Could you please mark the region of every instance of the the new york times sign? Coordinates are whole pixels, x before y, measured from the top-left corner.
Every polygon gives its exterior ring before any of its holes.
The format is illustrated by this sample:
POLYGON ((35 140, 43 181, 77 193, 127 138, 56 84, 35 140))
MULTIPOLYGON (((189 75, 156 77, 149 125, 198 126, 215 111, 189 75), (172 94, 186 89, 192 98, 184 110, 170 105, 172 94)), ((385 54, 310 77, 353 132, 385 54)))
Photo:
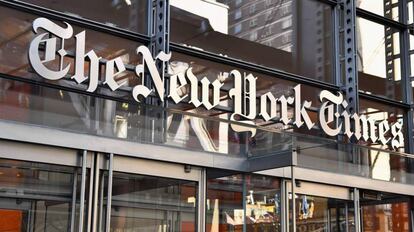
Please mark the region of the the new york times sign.
MULTIPOLYGON (((264 121, 277 120, 285 125, 292 124, 298 128, 305 126, 310 129, 318 123, 323 131, 330 136, 335 136, 342 132, 349 138, 353 137, 358 140, 363 140, 390 146, 395 149, 403 145, 402 122, 397 122, 391 124, 386 120, 378 122, 364 115, 350 114, 346 109, 348 104, 340 92, 335 93, 325 90, 321 91, 319 99, 322 103, 318 115, 318 122, 312 122, 307 110, 312 106, 312 101, 301 100, 301 85, 297 85, 293 88, 294 96, 281 96, 277 98, 270 92, 258 96, 256 92, 256 84, 257 78, 251 74, 243 75, 237 70, 232 70, 229 75, 233 80, 233 86, 228 92, 228 96, 233 102, 233 112, 229 118, 233 121, 239 121, 250 124, 254 124, 254 119, 261 117, 264 121), (288 107, 293 109, 293 115, 288 115, 288 107)), ((65 40, 74 39, 76 43, 73 79, 78 83, 88 82, 87 92, 94 92, 98 86, 100 57, 93 50, 85 51, 86 32, 84 31, 74 35, 72 26, 67 23, 65 28, 45 18, 39 18, 33 21, 33 29, 37 36, 32 40, 29 50, 29 57, 30 63, 35 72, 44 78, 51 80, 58 80, 68 75, 71 64, 52 70, 44 64, 51 61, 60 60, 68 54, 64 47, 65 40), (85 71, 85 63, 88 59, 89 69, 85 71), (44 52, 39 51, 40 46, 44 47, 44 52)), ((140 45, 136 50, 137 56, 142 57, 142 62, 134 68, 137 76, 143 77, 144 72, 148 72, 154 88, 150 88, 148 83, 143 82, 133 87, 131 94, 136 101, 147 98, 154 90, 161 101, 165 101, 169 98, 177 104, 185 99, 195 107, 204 107, 209 110, 220 104, 220 90, 224 84, 218 79, 212 82, 205 77, 200 79, 193 73, 191 67, 182 72, 170 77, 169 89, 165 89, 164 80, 164 73, 159 73, 156 67, 156 61, 168 63, 172 55, 161 52, 154 58, 148 48, 140 45), (182 93, 181 88, 189 88, 189 93, 182 93)), ((127 83, 124 81, 116 81, 115 77, 127 70, 121 56, 105 61, 104 84, 114 91, 127 83)), ((232 129, 239 132, 244 131, 250 131, 255 135, 255 130, 238 124, 231 124, 232 129)))

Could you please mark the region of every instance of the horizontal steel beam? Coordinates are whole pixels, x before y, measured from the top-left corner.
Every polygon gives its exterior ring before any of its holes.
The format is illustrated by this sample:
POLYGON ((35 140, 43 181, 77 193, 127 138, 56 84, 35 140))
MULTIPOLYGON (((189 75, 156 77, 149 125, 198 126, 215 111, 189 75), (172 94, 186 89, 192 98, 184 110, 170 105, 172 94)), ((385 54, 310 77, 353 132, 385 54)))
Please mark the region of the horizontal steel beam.
POLYGON ((27 3, 20 1, 0 0, 0 6, 3 6, 11 8, 31 14, 39 15, 41 17, 46 17, 53 20, 65 21, 72 24, 83 27, 83 28, 101 32, 109 34, 127 39, 132 40, 136 42, 147 43, 150 41, 149 36, 134 32, 121 28, 112 27, 105 24, 84 18, 71 15, 56 11, 50 9, 27 3))

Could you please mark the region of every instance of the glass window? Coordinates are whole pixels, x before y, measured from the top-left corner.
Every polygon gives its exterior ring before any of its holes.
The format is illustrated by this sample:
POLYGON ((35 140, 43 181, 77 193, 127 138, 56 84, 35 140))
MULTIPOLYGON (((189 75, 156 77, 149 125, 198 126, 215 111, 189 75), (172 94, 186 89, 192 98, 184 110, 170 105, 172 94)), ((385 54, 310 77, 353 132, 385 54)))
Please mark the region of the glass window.
MULTIPOLYGON (((377 123, 386 119, 390 125, 396 122, 403 122, 403 116, 405 112, 403 109, 393 106, 365 99, 360 97, 359 102, 359 113, 362 115, 373 118, 377 123)), ((375 143, 368 142, 364 142, 364 145, 384 149, 391 149, 390 147, 382 145, 379 142, 375 143)), ((385 138, 388 138, 392 135, 386 132, 385 138)), ((398 150, 401 152, 404 152, 404 147, 400 147, 398 150)), ((407 125, 403 124, 404 128, 407 125)), ((375 132, 378 133, 378 131, 375 132)))
POLYGON ((242 16, 242 12, 240 9, 238 10, 233 14, 235 14, 234 18, 236 19, 234 20, 240 19, 242 16))
MULTIPOLYGON (((355 223, 353 206, 353 202, 338 199, 321 197, 302 194, 295 194, 296 218, 296 223, 297 231, 309 232, 314 231, 335 231, 340 232, 355 231, 355 223)), ((290 202, 288 203, 292 204, 292 194, 289 193, 290 202)))
MULTIPOLYGON (((42 82, 47 82, 73 88, 78 88, 86 91, 87 84, 78 85, 70 76, 73 76, 75 72, 74 55, 69 55, 75 52, 75 38, 65 40, 65 49, 69 54, 64 57, 63 66, 70 65, 71 67, 66 78, 58 81, 52 81, 39 77, 30 66, 28 58, 28 52, 30 43, 35 36, 32 30, 32 23, 38 16, 18 11, 8 8, 0 7, 0 73, 21 78, 27 78, 42 82)), ((135 65, 140 62, 140 57, 134 52, 140 44, 136 42, 124 39, 107 34, 98 32, 91 30, 86 30, 85 41, 85 53, 93 49, 98 56, 107 59, 114 58, 119 56, 125 64, 135 65)), ((115 77, 117 81, 127 81, 122 88, 126 86, 133 86, 139 83, 139 79, 135 74, 133 68, 127 66, 127 70, 115 77)), ((59 66, 59 59, 57 55, 54 60, 46 63, 46 66, 52 70, 57 70, 59 66)), ((74 29, 74 35, 86 29, 72 25, 74 29)), ((101 74, 99 77, 103 82, 105 69, 101 63, 101 74)), ((63 26, 63 22, 55 22, 58 24, 63 26)), ((87 60, 84 65, 87 67, 89 63, 87 60)), ((87 75, 87 68, 85 68, 85 75, 87 75)))
MULTIPOLYGON (((138 142, 162 143, 171 146, 200 151, 206 151, 231 155, 245 155, 245 153, 240 154, 240 146, 246 142, 239 139, 239 134, 230 129, 228 122, 219 122, 218 119, 224 120, 229 118, 229 113, 213 110, 204 110, 200 107, 196 110, 187 104, 173 105, 174 109, 169 110, 128 102, 119 102, 107 99, 51 88, 15 81, 0 78, 0 119, 23 123, 51 127, 57 129, 102 136, 125 139, 138 142), (149 110, 166 117, 159 118, 145 114, 149 110), (146 131, 152 130, 154 136, 148 137, 146 131), (177 110, 186 111, 189 114, 182 114, 177 110)), ((125 92, 126 97, 131 93, 125 92)))
POLYGON ((242 175, 240 174, 228 176, 218 176, 215 172, 210 174, 207 184, 207 201, 206 224, 206 231, 217 231, 221 232, 234 231, 243 231, 243 226, 248 231, 281 231, 280 210, 281 199, 280 182, 279 178, 256 175, 242 175))
POLYGON ((361 214, 362 224, 363 231, 385 231, 406 232, 410 231, 410 205, 407 197, 401 196, 394 194, 383 193, 370 191, 363 191, 360 195, 361 214))
POLYGON ((147 34, 148 22, 148 0, 89 0, 85 1, 79 0, 62 1, 50 0, 22 0, 26 2, 65 13, 74 16, 92 20, 111 26, 117 27, 144 34, 147 34))
POLYGON ((80 172, 77 168, 12 160, 0 159, 0 231, 49 231, 53 232, 64 231, 70 231, 71 226, 78 226, 76 225, 71 225, 72 210, 76 219, 79 218, 79 205, 80 193, 79 189, 74 188, 74 183, 77 182, 76 186, 80 186, 81 177, 80 172), (73 208, 73 192, 77 192, 76 197, 77 201, 76 208, 73 208))
POLYGON ((360 90, 373 95, 378 95, 399 101, 402 101, 401 70, 400 46, 399 39, 399 32, 390 27, 387 27, 367 20, 362 18, 357 18, 357 61, 359 86, 360 90))
POLYGON ((356 0, 356 5, 357 7, 381 16, 390 19, 397 21, 399 20, 399 6, 400 2, 397 0, 356 0))
MULTIPOLYGON (((234 67, 220 63, 206 60, 182 54, 183 53, 174 52, 171 59, 171 63, 169 73, 171 75, 175 74, 191 66, 194 74, 199 78, 207 77, 211 81, 218 79, 222 79, 224 83, 222 90, 222 100, 219 106, 232 107, 233 102, 224 96, 228 94, 229 89, 233 87, 233 79, 230 74, 234 67)), ((287 97, 294 94, 293 89, 297 84, 297 83, 272 76, 254 72, 247 70, 239 69, 239 72, 248 74, 251 73, 257 78, 256 86, 257 90, 257 96, 270 92, 277 98, 283 95, 287 97)), ((298 129, 292 125, 286 126, 280 122, 276 122, 270 121, 266 122, 260 119, 256 120, 257 125, 266 126, 268 129, 292 131, 307 134, 313 134, 319 136, 326 136, 322 131, 317 129, 317 124, 311 132, 305 128, 298 129)), ((302 98, 312 102, 314 109, 318 108, 321 104, 318 98, 318 96, 321 90, 317 88, 306 85, 301 85, 302 93, 302 98)), ((316 110, 309 110, 308 112, 310 117, 313 122, 316 122, 318 116, 316 110)), ((288 111, 288 115, 293 115, 293 108, 289 106, 288 111)), ((222 119, 229 119, 229 115, 223 115, 222 119)), ((187 110, 190 111, 194 109, 190 108, 187 110)))
POLYGON ((237 24, 234 28, 234 33, 237 34, 237 33, 241 32, 242 28, 242 24, 237 24))
POLYGON ((414 35, 410 34, 409 36, 410 46, 409 52, 410 56, 410 75, 412 79, 411 84, 413 88, 412 87, 412 92, 413 96, 411 104, 412 103, 414 103, 414 70, 414 35))
POLYGON ((252 14, 254 14, 256 11, 256 4, 254 3, 250 5, 249 13, 252 14))
POLYGON ((171 41, 180 44, 269 67, 301 75, 321 81, 333 83, 332 59, 333 55, 332 8, 316 0, 290 1, 246 0, 240 5, 238 1, 226 0, 221 0, 216 2, 204 1, 196 1, 192 4, 185 4, 181 1, 171 1, 171 41), (242 17, 233 17, 240 12, 242 17))
MULTIPOLYGON (((136 175, 119 173, 114 173, 113 180, 110 231, 160 231, 183 232, 192 232, 196 231, 197 193, 197 183, 192 181, 188 181, 140 175, 136 175)), ((107 189, 107 176, 106 174, 105 189, 107 189)), ((106 203, 106 196, 103 202, 106 203)))

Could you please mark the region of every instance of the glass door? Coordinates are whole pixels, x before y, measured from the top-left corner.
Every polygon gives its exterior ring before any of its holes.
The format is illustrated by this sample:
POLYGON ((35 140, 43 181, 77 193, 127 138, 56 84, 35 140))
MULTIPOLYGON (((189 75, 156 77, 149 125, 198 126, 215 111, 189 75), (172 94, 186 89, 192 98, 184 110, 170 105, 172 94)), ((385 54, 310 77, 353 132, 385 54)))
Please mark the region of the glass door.
POLYGON ((362 231, 371 232, 378 232, 382 231, 395 232, 407 232, 411 231, 410 226, 410 197, 396 194, 373 191, 361 190, 360 197, 361 219, 362 231))
POLYGON ((124 231, 185 232, 190 232, 197 231, 199 210, 198 205, 198 195, 201 169, 184 165, 170 164, 154 161, 142 160, 131 158, 115 156, 113 160, 113 174, 108 170, 103 172, 101 191, 102 216, 101 217, 101 231, 124 231), (110 207, 110 211, 106 210, 110 207))
POLYGON ((0 141, 0 231, 26 232, 43 231, 51 232, 70 231, 82 231, 84 223, 80 223, 84 217, 85 208, 87 208, 88 199, 86 197, 88 190, 86 186, 89 170, 87 167, 87 153, 81 154, 74 150, 63 149, 31 144, 6 141, 0 141), (80 158, 83 164, 78 163, 80 158))
MULTIPOLYGON (((351 199, 350 191, 346 188, 303 182, 297 182, 295 189, 295 214, 296 232, 342 232, 355 231, 355 222, 354 203, 351 199)), ((291 191, 291 186, 289 182, 288 189, 289 206, 290 231, 293 231, 292 212, 293 203, 292 202, 293 197, 291 191)))

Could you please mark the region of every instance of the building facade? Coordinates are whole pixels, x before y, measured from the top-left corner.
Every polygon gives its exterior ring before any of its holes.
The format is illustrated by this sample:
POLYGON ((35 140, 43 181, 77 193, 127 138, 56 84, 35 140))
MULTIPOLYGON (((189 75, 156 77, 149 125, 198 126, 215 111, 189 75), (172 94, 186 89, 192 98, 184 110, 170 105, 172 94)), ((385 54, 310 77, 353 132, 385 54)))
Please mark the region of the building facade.
POLYGON ((0 231, 155 231, 159 232, 222 231, 323 231, 412 232, 414 219, 414 77, 414 48, 414 4, 410 0, 87 0, 0 0, 0 231))

